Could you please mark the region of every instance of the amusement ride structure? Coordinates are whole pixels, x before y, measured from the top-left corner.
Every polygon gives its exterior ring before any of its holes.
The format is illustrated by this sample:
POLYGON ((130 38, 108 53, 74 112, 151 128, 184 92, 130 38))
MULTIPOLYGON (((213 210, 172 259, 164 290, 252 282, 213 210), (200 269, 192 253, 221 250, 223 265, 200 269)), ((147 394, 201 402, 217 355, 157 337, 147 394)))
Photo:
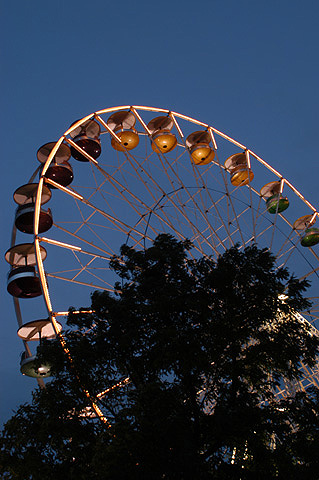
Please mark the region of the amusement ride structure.
MULTIPOLYGON (((4 256, 10 265, 7 290, 13 296, 18 325, 18 335, 23 341, 25 349, 20 362, 21 373, 37 378, 39 385, 44 386, 43 378, 50 376, 50 364, 38 364, 34 346, 44 338, 59 338, 66 354, 72 360, 61 331, 70 305, 90 304, 90 293, 95 290, 114 291, 115 277, 108 264, 123 243, 139 249, 147 248, 159 233, 169 233, 181 240, 188 238, 194 243, 190 254, 218 256, 231 246, 244 247, 254 242, 269 249, 276 257, 277 267, 285 266, 300 279, 308 279, 312 285, 307 292, 312 305, 310 310, 295 314, 311 325, 312 333, 318 335, 319 257, 315 246, 319 241, 319 229, 316 224, 319 213, 290 182, 250 149, 208 124, 166 109, 141 106, 119 106, 101 110, 74 122, 58 141, 47 143, 37 150, 38 165, 28 183, 17 188, 12 197, 17 205, 10 247, 4 256), (23 312, 28 302, 34 302, 33 314, 23 312), (44 318, 34 318, 34 312, 42 310, 44 318)), ((319 376, 317 368, 311 369, 303 365, 303 377, 294 388, 304 389, 313 384, 318 385, 319 376)), ((93 398, 85 391, 91 409, 104 421, 98 398, 93 398)), ((283 386, 279 394, 284 396, 287 386, 283 386)))

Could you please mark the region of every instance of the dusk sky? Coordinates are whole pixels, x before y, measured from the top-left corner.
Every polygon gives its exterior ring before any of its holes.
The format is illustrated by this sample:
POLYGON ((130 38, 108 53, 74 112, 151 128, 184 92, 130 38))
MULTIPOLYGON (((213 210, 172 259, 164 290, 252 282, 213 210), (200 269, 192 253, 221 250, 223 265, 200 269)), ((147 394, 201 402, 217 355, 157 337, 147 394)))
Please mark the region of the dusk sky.
MULTIPOLYGON (((73 121, 98 110, 119 105, 145 105, 165 108, 196 118, 213 126, 249 147, 292 182, 314 206, 318 206, 318 155, 317 148, 319 99, 318 88, 319 6, 317 1, 282 0, 263 2, 248 0, 202 1, 126 1, 116 2, 71 0, 50 2, 33 1, 2 2, 1 49, 2 95, 1 125, 2 139, 2 169, 1 250, 4 254, 9 247, 15 208, 12 195, 16 188, 26 183, 37 166, 36 153, 41 144, 59 139, 73 121)), ((23 345, 16 333, 17 326, 12 299, 6 290, 6 279, 9 268, 2 254, 1 271, 2 306, 1 331, 1 423, 10 417, 19 404, 29 401, 36 381, 20 374, 19 360, 23 345)))

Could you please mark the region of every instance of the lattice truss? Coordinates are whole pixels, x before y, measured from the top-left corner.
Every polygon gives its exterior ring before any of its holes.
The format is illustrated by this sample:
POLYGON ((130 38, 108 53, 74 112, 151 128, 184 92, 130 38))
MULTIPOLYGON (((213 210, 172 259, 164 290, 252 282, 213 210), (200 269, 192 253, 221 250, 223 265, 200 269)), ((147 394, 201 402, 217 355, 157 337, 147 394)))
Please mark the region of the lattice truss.
MULTIPOLYGON (((278 267, 285 266, 299 278, 306 278, 312 283, 308 293, 313 305, 309 311, 299 313, 313 328, 317 335, 319 269, 317 249, 312 244, 305 248, 301 244, 307 230, 315 224, 318 212, 290 182, 250 149, 209 125, 180 114, 158 108, 123 106, 102 110, 86 117, 72 125, 59 140, 48 149, 40 149, 41 173, 35 203, 34 244, 38 271, 46 307, 55 325, 57 317, 62 317, 70 305, 90 304, 90 293, 95 289, 113 291, 115 278, 109 267, 109 261, 123 243, 141 249, 150 246, 153 239, 160 233, 169 233, 180 239, 189 239, 193 242, 192 256, 211 255, 215 258, 231 246, 239 244, 241 249, 255 241, 260 247, 267 247, 274 253, 278 267), (48 175, 50 167, 59 163, 59 152, 66 147, 81 156, 81 161, 71 159, 74 176, 72 184, 64 186, 48 175), (90 132, 85 130, 92 120, 97 126, 101 154, 97 157, 82 149, 79 134, 90 137, 90 132), (39 233, 42 200, 46 186, 52 188, 50 203, 53 221, 52 227, 46 233, 39 233), (174 136, 176 145, 170 150, 158 141, 158 134, 174 136), (279 200, 289 202, 289 208, 282 209, 279 200), (270 195, 275 201, 271 209, 269 203, 270 195), (199 147, 203 149, 199 158, 196 152, 199 147), (138 143, 131 148, 131 139, 138 143)), ((317 384, 318 369, 311 370, 304 366, 304 376, 298 388, 306 388, 313 383, 317 384)), ((19 324, 23 324, 17 298, 19 324)), ((13 246, 17 240, 14 228, 13 246)), ((36 181, 36 173, 31 179, 31 183, 36 181)), ((316 236, 316 227, 310 234, 316 236)))

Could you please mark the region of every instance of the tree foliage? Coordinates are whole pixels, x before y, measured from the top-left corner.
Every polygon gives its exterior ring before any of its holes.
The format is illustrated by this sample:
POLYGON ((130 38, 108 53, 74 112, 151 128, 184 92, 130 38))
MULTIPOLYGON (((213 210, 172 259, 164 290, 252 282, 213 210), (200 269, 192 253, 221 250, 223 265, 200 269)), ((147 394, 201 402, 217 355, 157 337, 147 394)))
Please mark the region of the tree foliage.
POLYGON ((39 350, 39 357, 51 361, 54 377, 45 390, 35 392, 32 404, 22 406, 6 425, 1 438, 2 471, 7 479, 48 479, 63 475, 71 479, 232 479, 317 478, 318 463, 315 452, 319 445, 319 395, 315 389, 282 398, 275 395, 276 389, 286 382, 294 383, 301 375, 300 362, 314 366, 319 340, 295 313, 310 306, 302 295, 308 284, 291 277, 286 269, 276 268, 274 256, 254 245, 243 250, 233 247, 216 260, 209 258, 192 259, 188 252, 192 248, 188 241, 180 242, 168 235, 160 235, 149 249, 138 251, 123 245, 120 256, 112 258, 111 267, 119 276, 115 294, 94 291, 92 298, 93 313, 69 314, 65 337, 74 362, 70 365, 57 340, 44 343, 39 350), (111 427, 85 415, 89 405, 83 387, 95 398, 108 387, 109 392, 98 399, 111 427), (110 388, 125 379, 130 379, 117 388, 110 388))

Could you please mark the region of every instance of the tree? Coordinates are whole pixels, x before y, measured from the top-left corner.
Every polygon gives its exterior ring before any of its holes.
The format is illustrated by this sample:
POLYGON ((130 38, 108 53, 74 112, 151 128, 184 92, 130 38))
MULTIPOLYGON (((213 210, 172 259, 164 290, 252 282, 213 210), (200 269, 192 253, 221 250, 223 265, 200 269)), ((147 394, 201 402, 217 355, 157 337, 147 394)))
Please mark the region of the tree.
POLYGON ((9 479, 49 479, 64 476, 71 479, 233 479, 316 478, 318 463, 314 454, 319 438, 319 396, 316 390, 280 399, 275 396, 275 389, 286 381, 293 382, 300 378, 300 362, 314 366, 319 343, 309 326, 294 313, 310 306, 302 295, 308 284, 290 277, 286 269, 275 267, 275 259, 268 251, 253 245, 242 250, 234 246, 216 260, 207 257, 193 259, 188 255, 191 245, 188 241, 180 242, 169 235, 159 235, 149 249, 138 251, 123 245, 120 256, 112 258, 111 267, 119 276, 115 294, 95 291, 92 295, 92 313, 75 314, 70 310, 65 338, 73 359, 72 367, 57 341, 45 342, 39 350, 39 358, 51 361, 54 377, 45 390, 35 391, 32 404, 22 406, 5 427, 1 441, 2 472, 9 479), (96 398, 110 424, 106 425, 85 415, 90 409, 83 388, 96 398), (108 388, 108 393, 98 396, 108 388))

